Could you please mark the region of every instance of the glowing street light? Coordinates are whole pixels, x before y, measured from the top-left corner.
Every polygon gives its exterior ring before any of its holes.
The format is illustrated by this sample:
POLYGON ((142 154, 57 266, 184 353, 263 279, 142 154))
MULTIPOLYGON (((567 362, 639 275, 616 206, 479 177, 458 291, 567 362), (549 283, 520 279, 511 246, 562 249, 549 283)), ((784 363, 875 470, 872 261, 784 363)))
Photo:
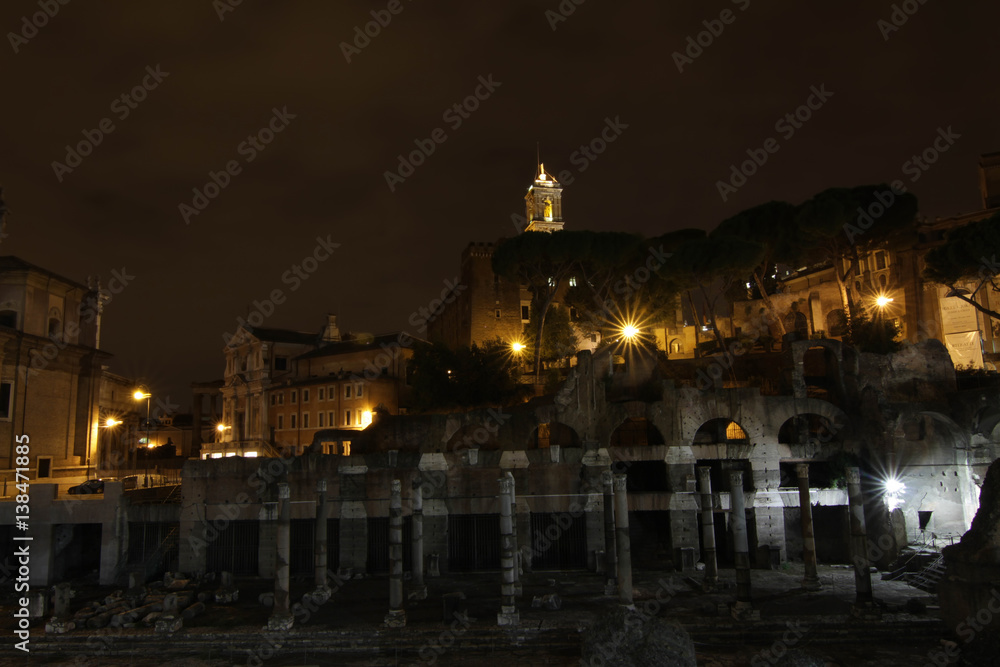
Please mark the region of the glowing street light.
MULTIPOLYGON (((145 425, 146 438, 145 438, 147 449, 151 448, 149 438, 150 399, 152 394, 147 391, 144 391, 143 388, 137 388, 133 395, 133 398, 138 401, 145 400, 147 404, 147 415, 145 425)), ((145 474, 144 478, 147 489, 149 485, 148 464, 148 456, 145 457, 145 474)), ((138 455, 138 446, 136 449, 136 458, 138 455)), ((137 465, 137 459, 134 464, 137 465)))
POLYGON ((109 417, 106 421, 104 425, 107 428, 111 428, 118 425, 122 424, 123 422, 112 417, 109 417))
POLYGON ((875 301, 876 305, 881 309, 885 308, 889 304, 895 300, 884 295, 879 295, 875 301))
POLYGON ((632 324, 627 324, 621 328, 621 332, 622 336, 629 342, 633 341, 639 334, 639 329, 632 324))
POLYGON ((902 495, 905 491, 906 487, 904 483, 896 477, 889 477, 883 484, 884 492, 883 498, 890 512, 901 506, 903 502, 902 495))
POLYGON ((520 342, 512 342, 511 347, 512 351, 519 354, 521 352, 525 349, 525 345, 520 342))

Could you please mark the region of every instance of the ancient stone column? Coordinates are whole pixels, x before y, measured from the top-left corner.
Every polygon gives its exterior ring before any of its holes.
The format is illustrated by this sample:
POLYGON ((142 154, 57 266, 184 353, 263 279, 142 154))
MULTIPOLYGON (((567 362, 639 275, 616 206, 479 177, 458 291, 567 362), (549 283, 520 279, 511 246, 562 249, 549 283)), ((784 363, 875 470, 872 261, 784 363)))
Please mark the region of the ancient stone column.
POLYGON ((278 503, 278 522, 276 536, 276 556, 274 602, 272 614, 269 619, 267 629, 273 631, 285 631, 292 627, 294 619, 290 611, 290 588, 289 584, 290 564, 290 488, 288 483, 278 483, 279 498, 278 503))
POLYGON ((605 595, 612 595, 616 593, 618 572, 615 533, 615 522, 614 499, 613 474, 611 470, 602 472, 604 512, 604 526, 605 558, 607 578, 605 595))
POLYGON ((734 545, 734 559, 737 585, 736 602, 733 608, 733 615, 738 618, 746 617, 752 609, 750 569, 745 509, 745 499, 743 487, 743 471, 736 470, 729 472, 730 488, 731 519, 734 545))
POLYGON ((327 480, 322 479, 317 482, 317 497, 315 533, 315 583, 318 594, 328 596, 330 592, 328 581, 328 515, 327 492, 327 480))
POLYGON ((802 587, 807 590, 817 590, 821 588, 817 573, 817 561, 810 496, 809 463, 798 463, 796 469, 798 482, 802 537, 803 541, 803 557, 805 572, 802 587))
POLYGON ((508 471, 504 475, 510 478, 510 499, 512 522, 512 535, 514 547, 515 566, 514 571, 514 589, 516 597, 522 595, 522 587, 520 581, 520 575, 522 571, 522 556, 518 540, 517 521, 516 484, 512 472, 508 471))
POLYGON ((718 584, 718 571, 716 551, 714 520, 714 502, 711 484, 711 468, 707 466, 701 466, 697 469, 701 498, 702 508, 702 557, 705 565, 704 588, 709 589, 718 584))
POLYGON ((412 483, 413 504, 412 511, 412 575, 413 591, 412 595, 415 599, 422 600, 427 598, 427 588, 424 582, 423 544, 423 513, 422 482, 421 478, 415 478, 412 483))
POLYGON ((856 590, 856 602, 854 608, 855 614, 874 611, 872 586, 867 553, 867 539, 863 500, 860 483, 860 470, 856 467, 847 467, 846 472, 850 513, 851 541, 851 555, 854 566, 856 590))
POLYGON ((629 607, 634 607, 633 597, 632 570, 630 551, 630 539, 626 485, 626 474, 615 474, 613 478, 614 493, 615 499, 614 508, 616 531, 617 565, 619 600, 622 605, 629 607))
POLYGON ((403 606, 403 567, 401 485, 400 480, 392 480, 389 513, 389 553, 390 575, 389 598, 389 611, 384 620, 387 627, 404 627, 406 623, 406 615, 403 606))
POLYGON ((516 607, 516 544, 514 540, 512 515, 513 477, 508 473, 499 480, 501 489, 500 500, 501 562, 501 609, 497 616, 498 626, 519 625, 519 614, 516 607))

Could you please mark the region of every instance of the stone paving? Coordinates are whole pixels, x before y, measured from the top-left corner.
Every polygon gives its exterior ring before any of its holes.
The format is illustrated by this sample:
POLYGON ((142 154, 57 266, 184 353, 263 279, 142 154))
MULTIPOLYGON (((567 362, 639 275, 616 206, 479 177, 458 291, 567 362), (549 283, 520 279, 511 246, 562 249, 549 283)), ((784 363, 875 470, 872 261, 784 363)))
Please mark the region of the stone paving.
MULTIPOLYGON (((429 598, 406 603, 407 628, 387 631, 382 622, 387 610, 389 583, 386 576, 346 580, 327 603, 298 617, 289 634, 264 633, 269 611, 257 601, 260 594, 273 590, 272 582, 254 579, 238 580, 239 599, 231 604, 213 604, 164 644, 152 630, 138 628, 69 633, 58 637, 45 635, 43 626, 33 628, 31 660, 11 662, 10 646, 0 647, 0 664, 75 665, 320 665, 477 665, 488 659, 499 665, 580 665, 580 634, 595 617, 617 601, 603 595, 603 577, 587 572, 537 572, 525 575, 523 595, 517 600, 522 623, 515 632, 495 627, 500 601, 499 573, 427 578, 429 598), (465 593, 469 622, 443 624, 442 594, 457 591, 465 593), (561 609, 532 608, 532 597, 556 593, 562 601, 561 609)), ((882 620, 855 620, 849 616, 854 597, 853 569, 820 566, 821 591, 807 593, 798 589, 803 575, 801 564, 787 564, 779 571, 752 570, 753 598, 762 620, 755 622, 734 622, 725 608, 735 593, 735 571, 720 569, 720 589, 708 594, 695 590, 701 573, 635 572, 635 602, 640 611, 672 619, 684 625, 695 642, 699 666, 730 667, 779 664, 786 652, 798 650, 826 661, 812 664, 911 666, 934 664, 945 631, 937 616, 935 597, 900 582, 883 581, 873 573, 875 597, 882 605, 882 620)), ((111 590, 77 585, 73 609, 111 590)), ((292 581, 292 599, 299 600, 312 589, 309 580, 292 581)), ((0 629, 9 636, 11 595, 6 595, 0 629)))

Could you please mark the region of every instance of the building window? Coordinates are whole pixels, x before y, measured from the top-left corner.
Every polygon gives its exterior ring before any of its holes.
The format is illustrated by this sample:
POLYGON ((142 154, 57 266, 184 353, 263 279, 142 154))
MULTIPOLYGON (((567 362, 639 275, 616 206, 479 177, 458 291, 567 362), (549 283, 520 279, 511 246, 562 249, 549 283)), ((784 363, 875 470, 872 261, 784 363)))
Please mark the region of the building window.
POLYGON ((6 382, 0 384, 0 419, 11 419, 12 383, 6 382))
POLYGON ((322 412, 318 412, 317 419, 318 420, 317 424, 318 428, 323 428, 324 426, 324 413, 322 412))
POLYGON ((297 418, 297 414, 292 414, 290 417, 290 428, 292 429, 296 429, 297 418))
POLYGON ((270 405, 274 407, 277 403, 277 396, 272 394, 270 398, 270 405))
POLYGON ((351 424, 351 412, 348 408, 348 410, 345 410, 344 417, 344 426, 350 426, 351 424))
POLYGON ((50 478, 52 475, 52 456, 37 456, 37 472, 36 479, 50 478))
POLYGON ((323 389, 322 387, 318 389, 318 401, 323 401, 324 399, 324 387, 323 389))
POLYGON ((328 400, 335 400, 335 387, 333 386, 328 386, 327 388, 327 392, 328 400))
POLYGON ((501 319, 502 313, 501 309, 495 309, 495 315, 496 319, 501 319))
POLYGON ((359 384, 356 385, 356 390, 355 394, 356 398, 361 398, 363 395, 363 385, 359 383, 359 384))
POLYGON ((522 303, 521 310, 521 317, 523 321, 528 321, 530 318, 530 306, 522 303))
POLYGON ((569 278, 569 286, 572 287, 576 287, 577 285, 577 280, 575 276, 569 278))
POLYGON ((884 270, 887 265, 886 256, 885 252, 880 250, 875 252, 875 258, 876 270, 884 270))
POLYGON ((284 422, 283 415, 278 415, 277 420, 277 429, 282 430, 284 429, 284 422))
POLYGON ((308 429, 309 427, 309 413, 303 413, 302 416, 302 428, 304 429, 308 429))
POLYGON ((12 328, 16 328, 17 318, 17 313, 13 310, 0 311, 0 326, 12 328))
POLYGON ((302 402, 305 403, 309 402, 310 398, 310 394, 309 389, 303 389, 302 394, 302 402))
POLYGON ((297 391, 293 389, 290 393, 290 403, 292 404, 296 404, 297 402, 297 391))
POLYGON ((349 400, 352 396, 352 385, 348 384, 347 383, 344 387, 344 398, 349 400))
POLYGON ((342 443, 343 449, 343 455, 346 456, 350 456, 351 450, 351 441, 345 441, 342 443))
POLYGON ((363 425, 362 414, 362 410, 360 409, 356 409, 356 415, 355 424, 361 426, 363 425))
POLYGON ((554 277, 550 276, 548 279, 548 286, 551 287, 555 287, 556 283, 554 277))
POLYGON ((283 392, 278 395, 278 405, 283 405, 284 403, 284 394, 283 392))
POLYGON ((51 317, 48 322, 48 336, 51 338, 60 336, 62 331, 62 325, 61 321, 57 318, 51 317))
POLYGON ((274 358, 274 366, 275 370, 280 371, 286 371, 288 367, 288 361, 287 357, 283 357, 279 356, 274 358))

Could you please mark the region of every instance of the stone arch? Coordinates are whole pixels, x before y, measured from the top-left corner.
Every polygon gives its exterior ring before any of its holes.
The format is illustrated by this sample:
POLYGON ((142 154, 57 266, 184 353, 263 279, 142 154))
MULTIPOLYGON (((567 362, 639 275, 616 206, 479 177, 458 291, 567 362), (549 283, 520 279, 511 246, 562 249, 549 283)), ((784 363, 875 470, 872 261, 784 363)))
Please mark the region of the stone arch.
POLYGON ((610 447, 625 446, 663 445, 665 441, 663 435, 654 423, 644 417, 628 417, 611 432, 610 447))
POLYGON ((566 424, 556 421, 539 424, 533 431, 526 444, 526 448, 533 449, 549 448, 553 445, 563 447, 580 447, 580 439, 576 431, 566 424))
POLYGON ((847 334, 847 319, 844 310, 841 308, 830 310, 826 315, 825 322, 827 336, 834 337, 840 337, 847 334))
POLYGON ((810 414, 827 420, 833 429, 840 433, 849 423, 846 413, 837 406, 829 402, 818 399, 799 399, 783 400, 779 399, 768 405, 769 416, 772 424, 778 425, 775 433, 780 443, 780 432, 785 423, 797 416, 810 414))
POLYGON ((778 443, 789 445, 805 445, 815 442, 823 444, 836 440, 843 440, 840 434, 841 426, 831 421, 828 417, 814 413, 803 412, 786 419, 778 429, 778 443))
POLYGON ((1000 407, 993 405, 988 405, 979 409, 974 417, 972 427, 972 433, 981 435, 987 438, 990 438, 997 426, 1000 425, 1000 407))

